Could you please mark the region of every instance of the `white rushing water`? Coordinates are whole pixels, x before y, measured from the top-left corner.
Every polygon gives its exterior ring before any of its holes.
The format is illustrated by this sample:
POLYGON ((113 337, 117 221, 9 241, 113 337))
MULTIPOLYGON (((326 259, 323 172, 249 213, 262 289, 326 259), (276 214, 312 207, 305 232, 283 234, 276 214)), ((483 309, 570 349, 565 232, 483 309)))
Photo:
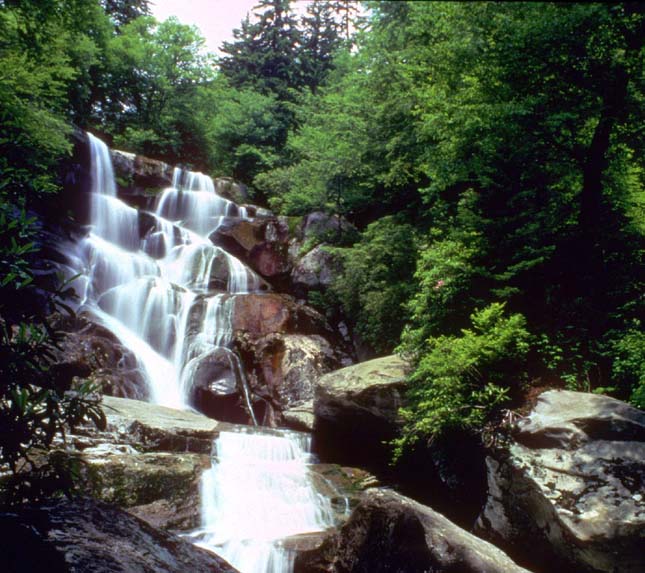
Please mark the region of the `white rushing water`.
POLYGON ((129 206, 118 198, 109 148, 100 140, 89 133, 92 184, 90 200, 90 232, 69 255, 70 266, 83 276, 74 282, 82 297, 82 308, 90 311, 128 347, 134 351, 146 381, 152 401, 169 407, 186 408, 191 389, 191 376, 200 361, 216 348, 230 346, 235 294, 254 292, 260 288, 260 278, 233 256, 212 244, 208 237, 226 217, 246 217, 246 212, 234 203, 216 194, 212 179, 204 174, 175 169, 172 186, 159 195, 154 213, 144 213, 129 206), (191 330, 189 320, 195 321, 200 328, 191 330), (202 317, 196 312, 203 308, 202 317))
POLYGON ((250 432, 222 432, 214 444, 212 468, 203 474, 201 487, 202 495, 202 527, 193 536, 197 545, 217 552, 243 573, 283 573, 292 571, 295 554, 283 546, 282 541, 289 536, 322 531, 332 526, 334 522, 330 500, 315 491, 308 471, 310 438, 298 432, 282 431, 265 434, 250 432))
MULTIPOLYGON (((80 309, 89 311, 136 356, 153 402, 176 408, 187 408, 194 375, 201 363, 216 351, 229 361, 230 371, 236 373, 238 387, 246 401, 250 418, 255 422, 242 365, 232 348, 235 296, 260 290, 260 278, 233 256, 212 244, 208 237, 228 217, 248 218, 247 210, 218 195, 209 176, 175 168, 172 185, 158 197, 154 213, 146 213, 130 207, 118 198, 109 150, 103 142, 89 134, 92 178, 89 234, 69 251, 69 268, 82 274, 73 283, 81 297, 80 309)), ((191 535, 195 543, 219 554, 244 573, 291 573, 294 556, 281 542, 289 536, 325 530, 334 524, 330 501, 314 491, 309 474, 309 437, 296 431, 223 431, 213 445, 212 468, 202 475, 202 527, 191 535)), ((227 380, 211 382, 211 386, 227 384, 227 380)))

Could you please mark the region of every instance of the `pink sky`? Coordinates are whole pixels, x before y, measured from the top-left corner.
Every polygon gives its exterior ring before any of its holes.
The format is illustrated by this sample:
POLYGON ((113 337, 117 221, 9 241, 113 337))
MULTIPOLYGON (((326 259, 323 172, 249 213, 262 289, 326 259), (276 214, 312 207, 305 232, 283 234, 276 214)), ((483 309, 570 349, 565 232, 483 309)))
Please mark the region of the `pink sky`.
MULTIPOLYGON (((252 8, 257 4, 257 0, 152 0, 152 12, 156 19, 162 21, 171 16, 176 16, 181 23, 197 26, 206 40, 206 50, 216 53, 223 41, 229 41, 233 38, 232 34, 233 28, 239 28, 241 22, 252 8)), ((308 0, 292 1, 292 5, 297 12, 304 12, 308 0)))

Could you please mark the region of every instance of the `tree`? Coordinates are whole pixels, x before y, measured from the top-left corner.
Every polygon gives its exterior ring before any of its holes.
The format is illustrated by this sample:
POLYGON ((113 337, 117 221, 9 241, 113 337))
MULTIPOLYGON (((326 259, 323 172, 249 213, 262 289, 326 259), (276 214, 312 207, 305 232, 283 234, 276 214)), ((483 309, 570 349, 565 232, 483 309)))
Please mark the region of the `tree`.
POLYGON ((318 87, 324 82, 333 66, 333 58, 335 53, 341 46, 342 25, 336 20, 333 6, 328 2, 321 0, 315 0, 308 5, 306 15, 301 19, 302 33, 300 52, 303 80, 314 94, 318 87))
POLYGON ((150 17, 140 17, 122 27, 121 33, 113 38, 108 47, 109 74, 106 80, 108 90, 102 118, 106 129, 114 135, 117 143, 135 151, 175 161, 205 163, 204 138, 199 136, 199 126, 193 121, 199 86, 212 81, 211 60, 200 52, 204 41, 195 28, 181 24, 173 17, 160 24, 150 17))
POLYGON ((220 69, 234 87, 240 88, 253 89, 265 95, 275 95, 280 101, 289 101, 293 99, 291 91, 302 87, 302 76, 298 59, 298 48, 300 41, 300 34, 295 17, 290 11, 290 0, 260 0, 254 11, 254 21, 248 17, 243 21, 240 29, 234 30, 235 42, 225 42, 221 50, 225 55, 219 62, 220 69))
POLYGON ((151 16, 150 0, 101 0, 104 9, 119 30, 125 25, 142 16, 151 16))
MULTIPOLYGON (((94 54, 94 33, 104 22, 89 1, 53 0, 47 3, 23 1, 0 6, 0 381, 0 455, 20 479, 30 472, 31 484, 43 482, 34 478, 33 472, 56 477, 59 472, 31 458, 33 448, 49 448, 55 436, 64 435, 66 424, 74 424, 89 417, 102 424, 102 414, 88 384, 74 386, 69 376, 55 374, 53 366, 58 334, 48 317, 57 293, 52 283, 37 284, 35 269, 39 264, 36 219, 29 211, 59 190, 58 167, 70 151, 68 118, 74 115, 78 101, 72 95, 82 93, 87 87, 86 64, 78 64, 78 56, 94 54), (83 14, 97 17, 88 21, 88 30, 81 28, 79 18, 83 14)), ((22 500, 22 489, 18 488, 18 499, 22 500)))

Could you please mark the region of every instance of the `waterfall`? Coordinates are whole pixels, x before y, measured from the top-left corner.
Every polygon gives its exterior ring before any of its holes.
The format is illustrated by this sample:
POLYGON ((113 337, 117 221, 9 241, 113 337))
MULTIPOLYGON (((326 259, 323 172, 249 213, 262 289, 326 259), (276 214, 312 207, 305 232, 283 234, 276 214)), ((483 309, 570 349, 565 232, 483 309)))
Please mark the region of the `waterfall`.
MULTIPOLYGON (((89 312, 134 353, 146 381, 152 402, 176 408, 187 408, 198 369, 212 357, 227 363, 253 423, 257 426, 242 363, 232 348, 236 297, 260 290, 262 280, 238 259, 210 242, 209 237, 227 217, 249 218, 248 211, 217 194, 210 176, 174 168, 171 186, 158 196, 153 213, 134 209, 118 198, 109 149, 99 138, 89 135, 91 155, 90 233, 69 250, 69 268, 82 275, 75 280, 81 299, 79 310, 89 312)), ((314 491, 309 474, 309 439, 305 434, 283 430, 222 431, 213 445, 212 467, 202 475, 202 527, 190 535, 195 543, 223 556, 243 573, 290 573, 293 568, 294 553, 283 545, 283 539, 298 534, 322 531, 334 525, 330 501, 314 491)), ((232 381, 227 377, 220 380, 208 380, 209 388, 226 394, 232 381)))
MULTIPOLYGON (((119 199, 109 150, 100 139, 88 133, 91 160, 90 233, 69 253, 70 267, 82 275, 80 309, 90 312, 136 355, 152 401, 175 408, 188 408, 191 389, 191 374, 209 352, 221 347, 230 351, 232 370, 241 372, 238 358, 231 350, 235 295, 259 290, 261 282, 258 276, 233 256, 212 244, 208 237, 221 223, 224 217, 246 216, 246 211, 216 193, 212 179, 204 174, 175 168, 171 187, 163 191, 157 199, 154 212, 145 212, 132 208, 119 199)), ((240 374, 239 385, 251 418, 254 419, 245 379, 240 374)))
POLYGON ((335 524, 329 499, 316 492, 309 477, 310 438, 302 433, 280 430, 267 435, 251 431, 221 432, 214 444, 211 469, 203 473, 201 486, 202 498, 202 527, 192 535, 197 545, 217 552, 243 573, 284 573, 292 570, 294 553, 285 548, 281 541, 293 535, 323 531, 335 524))

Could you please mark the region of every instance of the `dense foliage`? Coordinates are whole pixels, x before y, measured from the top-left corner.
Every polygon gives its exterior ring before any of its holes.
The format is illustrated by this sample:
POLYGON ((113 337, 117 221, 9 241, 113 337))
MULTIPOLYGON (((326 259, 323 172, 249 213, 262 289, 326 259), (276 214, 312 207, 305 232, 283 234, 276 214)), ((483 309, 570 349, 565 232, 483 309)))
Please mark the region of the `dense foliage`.
MULTIPOLYGON (((121 147, 242 179, 256 195, 254 199, 285 215, 299 216, 315 210, 341 215, 360 229, 360 237, 333 237, 335 256, 345 268, 328 292, 311 294, 311 301, 341 307, 352 330, 379 355, 398 349, 411 359, 413 368, 402 446, 455 427, 475 431, 520 402, 529 384, 554 385, 605 392, 644 406, 643 245, 645 222, 643 111, 645 17, 640 3, 366 2, 362 18, 351 1, 315 1, 298 17, 288 0, 262 0, 222 49, 221 60, 204 53, 198 31, 173 19, 160 23, 150 18, 148 1, 86 0, 7 0, 0 3, 0 211, 3 287, 18 291, 31 280, 29 258, 34 248, 28 208, 57 189, 56 167, 69 150, 70 122, 96 130, 121 147)), ((6 324, 30 323, 26 315, 8 319, 12 305, 4 305, 0 313, 6 324)))
POLYGON ((71 150, 67 137, 72 130, 68 120, 84 107, 85 90, 79 79, 87 76, 96 48, 94 33, 108 22, 103 12, 96 3, 79 1, 65 3, 13 2, 0 8, 0 382, 0 451, 3 462, 25 479, 10 484, 0 501, 22 500, 23 495, 38 496, 51 483, 62 479, 60 467, 55 467, 39 454, 69 427, 91 417, 101 426, 104 417, 90 386, 82 381, 77 383, 55 368, 59 333, 49 317, 64 306, 60 286, 51 281, 37 257, 39 225, 31 210, 56 194, 59 187, 57 172, 61 161, 71 150), (80 21, 89 28, 79 29, 80 21))

